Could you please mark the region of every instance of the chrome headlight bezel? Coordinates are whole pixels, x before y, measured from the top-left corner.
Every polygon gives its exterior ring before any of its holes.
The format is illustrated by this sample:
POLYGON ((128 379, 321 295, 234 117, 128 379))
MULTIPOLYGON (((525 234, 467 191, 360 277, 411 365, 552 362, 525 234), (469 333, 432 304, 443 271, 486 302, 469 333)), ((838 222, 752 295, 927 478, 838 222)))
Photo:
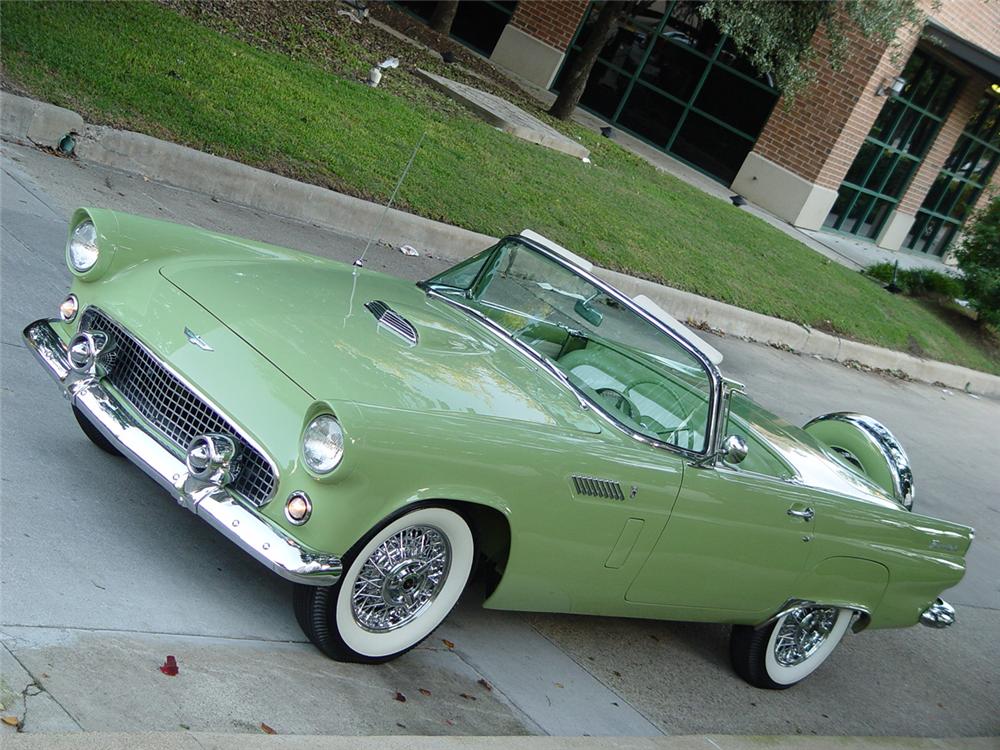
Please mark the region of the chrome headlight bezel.
POLYGON ((71 232, 67 240, 66 253, 66 261, 71 270, 78 274, 84 274, 92 270, 97 264, 100 259, 100 249, 97 242, 97 227, 90 219, 85 219, 77 224, 71 232))
POLYGON ((300 442, 300 451, 304 465, 312 473, 322 476, 330 474, 341 464, 344 454, 345 436, 339 421, 333 414, 325 413, 312 418, 303 430, 300 442))

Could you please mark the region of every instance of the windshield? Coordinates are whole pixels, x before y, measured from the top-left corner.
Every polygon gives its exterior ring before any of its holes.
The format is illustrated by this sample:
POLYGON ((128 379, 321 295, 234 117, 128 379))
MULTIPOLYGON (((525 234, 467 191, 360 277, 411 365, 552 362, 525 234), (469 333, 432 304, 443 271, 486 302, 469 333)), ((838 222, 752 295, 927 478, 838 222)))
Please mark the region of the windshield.
POLYGON ((644 436, 691 451, 705 452, 712 390, 710 376, 700 361, 671 337, 583 277, 516 239, 509 239, 429 280, 425 285, 448 298, 489 318, 564 374, 578 391, 625 427, 644 436))

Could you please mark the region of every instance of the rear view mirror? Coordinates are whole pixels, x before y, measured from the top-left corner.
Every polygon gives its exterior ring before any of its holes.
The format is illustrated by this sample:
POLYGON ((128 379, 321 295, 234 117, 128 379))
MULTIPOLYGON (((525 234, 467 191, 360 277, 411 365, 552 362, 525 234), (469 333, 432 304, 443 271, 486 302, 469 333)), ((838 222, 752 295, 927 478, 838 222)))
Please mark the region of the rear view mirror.
POLYGON ((594 327, 600 326, 603 320, 603 314, 599 311, 595 309, 585 300, 579 298, 574 306, 575 313, 594 327))

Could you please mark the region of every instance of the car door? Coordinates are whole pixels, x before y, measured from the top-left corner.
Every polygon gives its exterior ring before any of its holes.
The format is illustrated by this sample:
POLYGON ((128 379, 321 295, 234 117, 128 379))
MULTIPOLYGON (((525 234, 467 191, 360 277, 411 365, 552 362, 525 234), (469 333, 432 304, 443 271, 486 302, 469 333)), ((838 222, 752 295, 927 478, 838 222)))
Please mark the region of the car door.
POLYGON ((778 478, 730 468, 720 463, 717 467, 687 468, 682 488, 669 521, 654 548, 626 594, 629 602, 704 610, 750 613, 773 612, 795 593, 795 585, 805 566, 816 523, 808 489, 778 478))
POLYGON ((539 467, 533 500, 517 504, 511 518, 512 544, 508 562, 499 586, 485 605, 492 608, 608 614, 622 614, 626 612, 625 592, 660 537, 683 483, 685 456, 650 447, 610 427, 594 435, 580 436, 563 451, 538 451, 539 467))

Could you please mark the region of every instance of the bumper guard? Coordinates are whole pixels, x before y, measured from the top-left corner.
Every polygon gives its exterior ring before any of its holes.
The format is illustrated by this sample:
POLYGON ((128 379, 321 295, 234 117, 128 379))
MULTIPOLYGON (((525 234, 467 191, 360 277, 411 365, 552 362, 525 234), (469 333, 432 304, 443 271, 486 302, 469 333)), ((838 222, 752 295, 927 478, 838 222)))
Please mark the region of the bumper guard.
POLYGON ((224 487, 192 477, 183 461, 162 445, 153 432, 137 420, 101 383, 98 377, 72 369, 67 349, 48 320, 38 320, 24 329, 23 336, 30 350, 60 385, 64 394, 109 441, 165 489, 183 506, 207 522, 224 536, 276 573, 291 581, 311 585, 331 585, 339 581, 343 565, 337 557, 309 552, 272 522, 247 508, 224 487))

